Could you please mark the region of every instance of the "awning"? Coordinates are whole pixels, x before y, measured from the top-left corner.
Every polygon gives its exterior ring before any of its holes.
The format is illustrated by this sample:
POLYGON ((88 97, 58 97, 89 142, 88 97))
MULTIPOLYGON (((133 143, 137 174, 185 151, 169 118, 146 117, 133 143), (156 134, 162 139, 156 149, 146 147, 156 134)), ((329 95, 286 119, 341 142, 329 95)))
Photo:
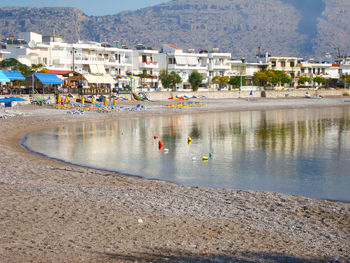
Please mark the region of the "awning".
POLYGON ((124 75, 119 75, 118 78, 120 79, 124 79, 131 80, 135 78, 130 76, 124 75))
POLYGON ((58 78, 57 75, 53 74, 43 73, 34 73, 35 77, 39 79, 42 84, 63 84, 63 81, 58 78))
POLYGON ((101 74, 105 75, 106 73, 105 67, 102 65, 90 64, 89 67, 90 69, 90 73, 95 74, 101 74))
POLYGON ((117 81, 113 79, 113 77, 107 74, 108 75, 103 75, 101 76, 89 74, 84 74, 83 76, 86 80, 88 83, 103 84, 115 84, 116 82, 117 81))
POLYGON ((199 62, 197 57, 187 57, 187 61, 189 65, 198 65, 199 62))
POLYGON ((48 73, 53 74, 59 75, 63 75, 74 72, 71 70, 48 70, 48 73))
POLYGON ((3 72, 11 81, 14 80, 25 80, 25 77, 18 71, 3 71, 3 72))
POLYGON ((6 82, 6 83, 10 82, 10 79, 4 74, 2 70, 0 70, 0 84, 2 82, 6 82))
POLYGON ((187 59, 186 57, 182 56, 175 56, 176 62, 176 64, 182 65, 186 65, 188 64, 187 59))
POLYGON ((89 65, 90 71, 90 73, 94 74, 98 74, 99 72, 97 66, 98 65, 92 64, 89 65))
POLYGON ((101 74, 105 75, 106 73, 105 67, 102 65, 97 65, 98 73, 101 74))

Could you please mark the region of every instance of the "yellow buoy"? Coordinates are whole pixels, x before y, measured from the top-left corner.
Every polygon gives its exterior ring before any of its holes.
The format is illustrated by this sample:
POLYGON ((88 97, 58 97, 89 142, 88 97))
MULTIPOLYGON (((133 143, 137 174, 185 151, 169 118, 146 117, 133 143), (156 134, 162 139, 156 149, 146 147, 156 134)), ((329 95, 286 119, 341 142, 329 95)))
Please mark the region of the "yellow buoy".
POLYGON ((104 101, 104 106, 108 106, 107 98, 105 98, 104 101))
POLYGON ((113 101, 113 106, 116 106, 116 98, 114 96, 113 101))
POLYGON ((92 102, 90 103, 94 105, 95 104, 95 100, 93 95, 92 97, 92 102))
POLYGON ((205 156, 204 157, 203 155, 202 160, 205 161, 209 160, 209 158, 205 156))
POLYGON ((61 98, 60 94, 58 94, 57 101, 58 104, 61 103, 61 98))
POLYGON ((68 95, 66 95, 65 98, 65 103, 68 103, 69 102, 68 95))
POLYGON ((84 96, 82 96, 81 103, 84 104, 85 103, 84 96))

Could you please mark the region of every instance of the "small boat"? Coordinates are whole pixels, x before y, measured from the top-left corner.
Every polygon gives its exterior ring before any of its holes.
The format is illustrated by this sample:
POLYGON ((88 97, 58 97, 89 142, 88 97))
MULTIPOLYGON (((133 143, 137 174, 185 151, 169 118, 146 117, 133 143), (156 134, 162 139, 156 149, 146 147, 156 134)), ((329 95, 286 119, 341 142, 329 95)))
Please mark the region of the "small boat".
POLYGON ((315 99, 320 99, 324 97, 321 95, 314 95, 306 94, 305 96, 306 98, 315 99))

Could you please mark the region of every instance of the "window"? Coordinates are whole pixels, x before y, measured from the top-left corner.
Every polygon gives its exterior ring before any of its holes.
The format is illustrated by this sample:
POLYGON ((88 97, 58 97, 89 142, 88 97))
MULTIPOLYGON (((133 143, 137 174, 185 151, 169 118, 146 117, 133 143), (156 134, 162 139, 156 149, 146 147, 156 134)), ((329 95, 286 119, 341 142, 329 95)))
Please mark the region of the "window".
POLYGON ((290 62, 290 67, 295 67, 295 62, 293 61, 290 62))
POLYGON ((276 61, 271 61, 272 67, 276 67, 276 61))
POLYGON ((286 66, 286 62, 285 61, 281 61, 281 67, 285 67, 286 66))

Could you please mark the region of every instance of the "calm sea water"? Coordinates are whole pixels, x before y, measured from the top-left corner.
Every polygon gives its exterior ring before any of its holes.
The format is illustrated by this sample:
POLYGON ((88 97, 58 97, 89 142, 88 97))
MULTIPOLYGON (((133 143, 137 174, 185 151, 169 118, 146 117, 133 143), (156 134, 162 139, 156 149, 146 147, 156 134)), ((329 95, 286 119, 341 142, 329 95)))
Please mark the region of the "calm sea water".
POLYGON ((254 111, 142 118, 109 120, 104 122, 90 122, 63 126, 39 131, 29 134, 24 144, 32 150, 51 157, 77 164, 151 178, 165 180, 186 185, 235 189, 262 190, 301 195, 316 198, 350 201, 350 107, 321 109, 293 109, 266 111, 254 111), (159 150, 158 139, 163 141, 163 149, 159 150), (208 157, 211 152, 213 157, 206 161, 202 161, 202 157, 208 157), (188 145, 187 136, 192 137, 192 143, 188 145))

